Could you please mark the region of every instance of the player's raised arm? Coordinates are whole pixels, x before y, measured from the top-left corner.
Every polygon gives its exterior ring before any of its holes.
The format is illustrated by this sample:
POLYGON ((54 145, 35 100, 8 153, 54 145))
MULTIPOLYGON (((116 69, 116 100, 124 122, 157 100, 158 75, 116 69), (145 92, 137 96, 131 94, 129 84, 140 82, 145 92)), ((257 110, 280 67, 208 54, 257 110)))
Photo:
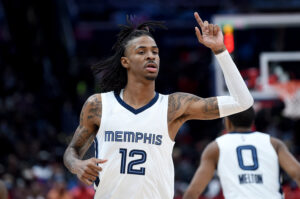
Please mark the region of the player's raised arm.
POLYGON ((101 96, 99 94, 95 94, 88 99, 84 105, 81 112, 80 117, 80 123, 70 143, 65 152, 64 157, 64 162, 65 166, 69 169, 71 173, 76 174, 79 179, 87 185, 91 185, 95 181, 99 174, 102 168, 96 164, 103 163, 107 160, 102 160, 93 158, 86 160, 81 160, 93 141, 100 125, 102 110, 101 96))
POLYGON ((171 137, 175 137, 174 134, 184 121, 192 119, 213 119, 226 116, 243 111, 252 106, 254 101, 249 91, 236 66, 224 45, 222 32, 219 26, 217 25, 210 24, 206 21, 203 22, 197 13, 193 13, 200 27, 202 32, 201 34, 199 27, 195 27, 195 31, 199 42, 209 48, 213 51, 222 69, 229 92, 231 96, 222 96, 207 98, 201 98, 190 94, 182 93, 174 93, 169 96, 169 106, 168 119, 171 135, 171 137))
POLYGON ((276 138, 271 138, 271 142, 275 149, 277 153, 280 166, 297 184, 299 188, 300 186, 300 164, 296 159, 290 152, 286 146, 283 142, 276 138))
POLYGON ((223 35, 219 25, 209 24, 206 20, 203 24, 203 22, 197 12, 195 12, 194 15, 202 31, 202 35, 198 27, 195 27, 196 34, 198 41, 204 45, 209 48, 214 52, 219 63, 222 69, 225 79, 226 84, 229 90, 230 96, 223 96, 217 97, 219 109, 219 116, 222 117, 236 113, 247 109, 252 106, 254 101, 236 66, 225 47, 223 40, 223 35))

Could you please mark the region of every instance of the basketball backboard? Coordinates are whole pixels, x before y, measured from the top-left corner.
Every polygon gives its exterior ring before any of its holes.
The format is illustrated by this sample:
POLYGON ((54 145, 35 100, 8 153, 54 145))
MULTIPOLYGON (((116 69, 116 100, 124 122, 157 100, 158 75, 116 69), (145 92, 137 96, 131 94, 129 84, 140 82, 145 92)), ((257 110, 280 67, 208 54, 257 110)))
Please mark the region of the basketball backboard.
MULTIPOLYGON (((235 50, 231 54, 250 90, 255 100, 269 100, 278 99, 278 93, 272 89, 271 84, 278 81, 287 81, 291 78, 296 79, 300 79, 300 49, 295 49, 294 40, 292 34, 300 34, 300 14, 286 14, 252 15, 216 15, 212 21, 222 27, 229 23, 233 28, 235 50)), ((215 71, 215 85, 217 95, 227 95, 228 93, 222 72, 215 58, 213 58, 214 69, 215 71)))

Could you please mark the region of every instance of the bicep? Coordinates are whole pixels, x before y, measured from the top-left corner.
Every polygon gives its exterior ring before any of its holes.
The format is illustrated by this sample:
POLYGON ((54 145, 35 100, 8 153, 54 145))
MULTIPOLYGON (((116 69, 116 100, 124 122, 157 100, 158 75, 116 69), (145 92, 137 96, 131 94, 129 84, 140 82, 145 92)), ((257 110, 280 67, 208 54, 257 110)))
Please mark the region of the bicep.
POLYGON ((195 100, 189 102, 186 112, 188 116, 188 119, 216 119, 220 117, 219 115, 219 111, 218 102, 216 97, 205 98, 201 98, 196 96, 195 100))
POLYGON ((216 97, 207 98, 203 98, 196 96, 192 94, 184 93, 175 93, 169 96, 169 109, 168 120, 174 120, 179 118, 183 120, 184 121, 192 119, 214 119, 219 118, 219 113, 218 102, 216 97))

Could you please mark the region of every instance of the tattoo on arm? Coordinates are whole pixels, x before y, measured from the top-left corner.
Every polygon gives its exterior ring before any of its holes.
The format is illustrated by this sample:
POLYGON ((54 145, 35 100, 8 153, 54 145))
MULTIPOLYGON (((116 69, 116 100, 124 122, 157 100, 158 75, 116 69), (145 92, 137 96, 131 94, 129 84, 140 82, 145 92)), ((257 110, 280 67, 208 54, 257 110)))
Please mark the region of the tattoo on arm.
POLYGON ((168 122, 169 122, 175 119, 174 117, 178 116, 176 115, 182 116, 182 114, 186 114, 184 112, 181 114, 177 114, 179 113, 182 106, 186 106, 186 103, 189 102, 196 102, 201 100, 201 98, 191 94, 185 93, 174 93, 169 96, 168 107, 168 122))
POLYGON ((88 120, 97 118, 100 119, 101 119, 102 113, 102 101, 100 100, 96 97, 94 97, 93 101, 91 101, 90 107, 92 107, 88 110, 88 114, 87 118, 88 120))
POLYGON ((192 115, 197 115, 196 119, 209 119, 218 118, 219 116, 219 111, 217 99, 216 97, 206 98, 202 98, 191 94, 185 93, 174 93, 169 96, 168 109, 168 122, 170 122, 176 119, 184 119, 192 115), (187 111, 188 107, 198 107, 194 110, 188 110, 187 111), (194 104, 195 103, 199 104, 199 106, 193 106, 194 104))
POLYGON ((75 173, 73 165, 76 160, 82 159, 84 155, 90 146, 94 139, 96 135, 99 125, 99 121, 101 121, 102 107, 101 100, 96 97, 98 96, 92 96, 84 105, 81 112, 80 117, 80 123, 70 143, 65 152, 64 157, 64 162, 67 168, 73 173, 75 173))
POLYGON ((204 110, 205 118, 209 119, 219 117, 219 111, 218 102, 216 97, 213 97, 204 99, 203 100, 205 104, 204 106, 204 110))

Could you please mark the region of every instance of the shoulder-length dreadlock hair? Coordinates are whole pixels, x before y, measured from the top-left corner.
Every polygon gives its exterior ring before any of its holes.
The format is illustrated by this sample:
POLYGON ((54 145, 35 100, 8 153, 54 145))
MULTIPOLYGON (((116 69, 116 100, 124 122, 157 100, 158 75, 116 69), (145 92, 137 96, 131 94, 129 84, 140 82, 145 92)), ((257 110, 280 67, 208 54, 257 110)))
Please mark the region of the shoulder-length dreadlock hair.
POLYGON ((102 60, 98 63, 92 66, 92 70, 94 74, 99 87, 99 91, 102 92, 114 91, 118 93, 124 88, 127 82, 127 71, 121 64, 121 57, 124 56, 125 49, 129 41, 138 37, 146 35, 151 37, 154 39, 150 32, 154 32, 154 28, 156 27, 160 28, 165 29, 164 22, 158 21, 148 21, 138 24, 133 22, 133 18, 127 17, 127 21, 128 25, 119 25, 121 29, 117 36, 117 42, 113 46, 114 55, 102 60))

